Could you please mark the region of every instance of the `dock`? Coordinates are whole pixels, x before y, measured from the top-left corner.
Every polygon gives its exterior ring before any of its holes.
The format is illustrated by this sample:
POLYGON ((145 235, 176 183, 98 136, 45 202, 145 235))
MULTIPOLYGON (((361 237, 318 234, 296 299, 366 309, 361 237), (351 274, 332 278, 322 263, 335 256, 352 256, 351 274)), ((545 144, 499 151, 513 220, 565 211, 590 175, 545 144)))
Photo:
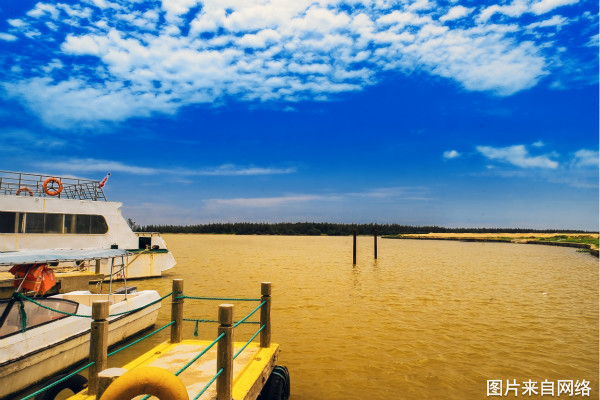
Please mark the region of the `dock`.
MULTIPOLYGON (((89 380, 86 388, 72 396, 67 400, 114 400, 146 395, 145 399, 154 398, 216 400, 256 400, 262 393, 274 391, 277 399, 285 400, 289 398, 289 376, 286 368, 277 365, 280 351, 279 345, 271 342, 271 282, 261 283, 261 297, 256 299, 210 298, 187 296, 183 295, 183 279, 174 279, 172 293, 163 297, 172 296, 171 322, 130 344, 110 353, 107 347, 108 301, 95 301, 92 306, 92 315, 89 364, 65 377, 55 384, 66 381, 85 368, 89 368, 89 380), (201 300, 254 301, 261 303, 238 322, 234 322, 234 304, 219 304, 218 309, 218 321, 188 319, 184 321, 215 322, 219 324, 215 332, 214 340, 183 339, 182 331, 184 299, 201 300), (107 357, 170 327, 170 340, 162 343, 119 368, 107 368, 107 357), (234 341, 234 329, 242 323, 258 324, 259 328, 246 342, 234 341), (260 321, 248 321, 255 314, 260 314, 260 321)), ((40 391, 30 395, 28 399, 52 386, 48 386, 40 391)))
MULTIPOLYGON (((234 400, 255 400, 259 394, 278 361, 279 353, 279 345, 273 344, 267 348, 261 348, 257 343, 251 343, 233 362, 233 380, 232 395, 234 400)), ((162 343, 136 359, 125 365, 122 369, 129 370, 149 366, 162 368, 174 374, 187 362, 203 351, 210 345, 211 341, 195 340, 184 340, 180 343, 175 344, 168 342, 162 343)), ((193 399, 210 381, 214 376, 217 370, 217 350, 212 348, 186 370, 178 376, 186 388, 189 399, 193 399)), ((217 386, 212 385, 197 399, 202 400, 217 400, 217 386)), ((87 390, 67 399, 71 400, 95 400, 97 395, 89 394, 87 390)), ((241 350, 245 343, 234 342, 234 352, 241 350)))

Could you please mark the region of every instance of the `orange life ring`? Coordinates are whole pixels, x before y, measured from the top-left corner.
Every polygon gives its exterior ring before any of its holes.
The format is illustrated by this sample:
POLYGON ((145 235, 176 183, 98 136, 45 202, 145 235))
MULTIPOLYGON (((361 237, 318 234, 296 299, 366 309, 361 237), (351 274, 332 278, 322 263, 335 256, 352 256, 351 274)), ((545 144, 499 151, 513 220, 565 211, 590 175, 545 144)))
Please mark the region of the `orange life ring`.
POLYGON ((53 177, 45 180, 43 184, 43 188, 45 193, 51 196, 55 196, 62 192, 63 188, 62 182, 58 179, 53 177), (51 189, 48 188, 49 183, 53 183, 58 184, 58 188, 53 190, 53 185, 51 189))
POLYGON ((28 192, 30 196, 33 196, 33 194, 32 190, 25 186, 20 188, 16 191, 16 195, 20 195, 21 192, 26 191, 28 192))

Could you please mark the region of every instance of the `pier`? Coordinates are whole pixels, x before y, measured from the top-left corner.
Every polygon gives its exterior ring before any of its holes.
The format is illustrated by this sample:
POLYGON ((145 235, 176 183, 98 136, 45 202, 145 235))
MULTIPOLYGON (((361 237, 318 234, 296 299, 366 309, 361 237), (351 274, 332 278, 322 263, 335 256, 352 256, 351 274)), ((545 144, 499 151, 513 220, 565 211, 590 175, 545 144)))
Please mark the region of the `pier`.
MULTIPOLYGON (((162 298, 172 297, 171 322, 128 345, 109 353, 106 343, 107 332, 108 302, 98 301, 93 303, 89 363, 63 379, 67 379, 89 367, 89 381, 88 388, 72 396, 68 400, 83 400, 131 398, 142 394, 158 396, 168 392, 180 390, 177 399, 228 400, 255 400, 266 387, 274 381, 282 388, 284 394, 282 400, 289 396, 289 384, 286 367, 278 367, 279 345, 271 342, 271 282, 261 283, 261 297, 256 299, 236 298, 215 298, 186 296, 183 292, 183 280, 174 279, 172 292, 162 298), (234 304, 225 303, 218 305, 218 320, 212 321, 183 318, 183 302, 196 300, 239 301, 254 301, 260 304, 248 314, 234 323, 234 304), (107 358, 167 328, 170 328, 170 340, 159 345, 120 368, 106 368, 107 358), (182 328, 184 321, 209 322, 219 323, 213 340, 183 339, 182 328), (234 341, 234 328, 245 323, 254 323, 260 327, 247 341, 234 341), (276 369, 285 370, 285 379, 278 379, 282 376, 276 369), (259 321, 248 321, 255 314, 259 315, 259 321), (275 369, 276 380, 269 379, 275 369), (258 342, 252 342, 258 337, 258 342)), ((22 399, 27 400, 50 387, 47 387, 22 399)))

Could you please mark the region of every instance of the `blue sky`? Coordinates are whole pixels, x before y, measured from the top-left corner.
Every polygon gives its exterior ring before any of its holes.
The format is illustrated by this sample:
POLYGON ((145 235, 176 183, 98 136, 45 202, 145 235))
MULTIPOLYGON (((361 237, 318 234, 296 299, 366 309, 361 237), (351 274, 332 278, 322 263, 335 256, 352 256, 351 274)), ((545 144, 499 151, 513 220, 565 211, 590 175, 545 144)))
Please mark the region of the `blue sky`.
POLYGON ((573 0, 514 0, 495 2, 443 0, 310 0, 162 0, 84 0, 80 1, 3 2, 0 6, 0 169, 101 179, 112 172, 105 190, 109 199, 124 202, 123 214, 142 224, 186 224, 245 221, 306 221, 395 223, 457 227, 497 227, 598 229, 598 2, 573 0))

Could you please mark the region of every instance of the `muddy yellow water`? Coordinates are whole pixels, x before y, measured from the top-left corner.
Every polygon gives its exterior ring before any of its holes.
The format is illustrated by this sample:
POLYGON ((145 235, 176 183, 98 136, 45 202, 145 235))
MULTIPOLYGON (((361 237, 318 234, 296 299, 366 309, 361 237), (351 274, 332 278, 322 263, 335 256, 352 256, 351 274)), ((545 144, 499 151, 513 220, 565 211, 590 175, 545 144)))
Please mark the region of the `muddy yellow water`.
MULTIPOLYGON (((541 381, 555 382, 554 397, 558 397, 558 380, 589 381, 590 393, 569 398, 598 398, 599 323, 598 316, 598 259, 570 248, 496 243, 471 243, 440 241, 378 240, 379 260, 373 260, 373 238, 359 237, 357 266, 352 266, 352 237, 276 237, 254 236, 167 235, 166 239, 178 263, 164 278, 136 282, 139 288, 157 289, 162 294, 169 293, 171 278, 184 278, 186 295, 259 297, 261 280, 273 282, 273 340, 282 346, 281 363, 290 368, 293 399, 487 399, 487 380, 498 380, 518 384, 520 398, 526 381, 537 382, 537 397, 551 398, 550 394, 541 397, 541 381)), ((218 302, 185 300, 184 317, 215 319, 218 302)), ((120 365, 165 338, 164 334, 111 357, 110 365, 120 365)), ((235 332, 237 341, 247 341, 256 329, 256 325, 243 325, 235 332)), ((215 337, 217 328, 215 324, 199 324, 199 338, 215 337)), ((236 317, 242 317, 257 304, 236 302, 236 317)), ((169 321, 169 305, 166 301, 158 325, 169 321)), ((184 335, 192 339, 196 324, 187 321, 184 335)))

